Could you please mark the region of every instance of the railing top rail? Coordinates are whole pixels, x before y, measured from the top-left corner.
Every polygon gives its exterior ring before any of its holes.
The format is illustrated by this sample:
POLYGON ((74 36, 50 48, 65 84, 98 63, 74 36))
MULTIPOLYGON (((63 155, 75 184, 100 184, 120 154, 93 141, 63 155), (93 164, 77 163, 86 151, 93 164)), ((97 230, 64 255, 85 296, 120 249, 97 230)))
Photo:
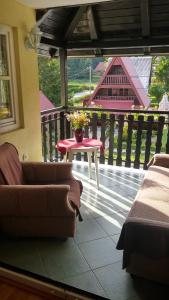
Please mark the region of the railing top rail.
POLYGON ((54 108, 53 109, 45 110, 41 112, 41 116, 52 113, 66 111, 75 111, 79 110, 84 111, 103 112, 107 112, 112 113, 110 112, 121 113, 125 113, 132 114, 130 113, 151 114, 169 114, 169 111, 159 110, 153 110, 135 109, 108 109, 96 107, 97 108, 81 107, 75 107, 71 106, 67 107, 62 106, 54 108))
POLYGON ((115 77, 128 77, 124 74, 107 74, 106 77, 108 76, 115 77))
POLYGON ((109 100, 110 99, 117 99, 118 101, 118 97, 120 99, 125 99, 123 100, 131 98, 132 99, 137 98, 134 96, 129 96, 125 95, 121 96, 117 95, 119 96, 95 96, 97 97, 93 99, 101 99, 101 98, 109 100))
POLYGON ((155 110, 133 109, 109 109, 99 108, 79 107, 75 107, 71 106, 73 107, 67 107, 66 110, 69 111, 76 111, 78 110, 95 112, 99 111, 100 112, 107 112, 112 113, 110 112, 121 113, 126 113, 130 114, 132 113, 149 114, 169 114, 169 111, 159 110, 155 110))
POLYGON ((57 107, 50 109, 42 111, 41 112, 41 116, 52 113, 64 111, 66 109, 62 106, 58 107, 57 107))

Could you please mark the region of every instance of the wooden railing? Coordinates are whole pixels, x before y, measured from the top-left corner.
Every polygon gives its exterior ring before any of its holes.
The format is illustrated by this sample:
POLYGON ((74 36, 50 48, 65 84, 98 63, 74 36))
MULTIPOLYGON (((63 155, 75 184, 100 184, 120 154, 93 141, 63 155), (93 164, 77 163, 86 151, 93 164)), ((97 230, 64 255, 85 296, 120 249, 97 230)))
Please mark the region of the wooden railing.
MULTIPOLYGON (((169 153, 169 112, 162 111, 128 110, 117 110, 115 109, 109 110, 90 108, 69 108, 67 109, 59 108, 42 113, 42 145, 44 161, 57 161, 62 159, 55 146, 58 140, 72 137, 73 133, 70 127, 70 123, 65 118, 65 112, 77 110, 83 110, 87 112, 90 118, 90 126, 85 128, 85 136, 99 139, 102 141, 105 148, 104 155, 102 152, 99 157, 100 163, 114 165, 138 168, 143 167, 141 168, 147 169, 147 164, 154 153, 169 153)), ((87 160, 86 156, 82 157, 78 153, 77 160, 87 160)))
POLYGON ((104 79, 102 85, 107 85, 111 84, 120 85, 127 84, 128 86, 129 82, 128 77, 124 75, 107 75, 104 79))
POLYGON ((58 155, 58 152, 55 146, 58 140, 66 138, 65 137, 65 116, 64 118, 65 109, 61 107, 58 107, 58 108, 45 111, 41 112, 41 123, 42 143, 42 151, 43 157, 45 162, 50 161, 57 161, 60 159, 58 155))
POLYGON ((121 100, 125 101, 125 100, 129 101, 127 100, 133 100, 133 101, 137 98, 134 96, 126 96, 128 95, 124 96, 105 96, 99 95, 101 96, 97 96, 93 99, 96 100, 94 99, 101 100, 112 100, 117 101, 121 100))

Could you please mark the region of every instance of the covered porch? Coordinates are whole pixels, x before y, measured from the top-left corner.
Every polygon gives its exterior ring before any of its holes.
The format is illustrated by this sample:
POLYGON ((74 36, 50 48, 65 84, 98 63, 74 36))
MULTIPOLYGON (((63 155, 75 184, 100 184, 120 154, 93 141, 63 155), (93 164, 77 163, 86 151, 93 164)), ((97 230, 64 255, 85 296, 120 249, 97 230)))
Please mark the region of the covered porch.
MULTIPOLYGON (((97 189, 95 180, 88 181, 88 165, 86 156, 76 155, 73 162, 73 174, 83 182, 84 190, 81 199, 82 207, 81 211, 84 221, 77 224, 77 231, 75 237, 64 242, 53 239, 42 240, 24 239, 13 240, 1 237, 0 261, 31 272, 78 288, 93 293, 93 298, 97 300, 99 296, 114 300, 162 299, 169 294, 168 287, 141 279, 134 280, 121 269, 122 253, 116 250, 116 246, 120 231, 139 188, 147 168, 147 164, 154 153, 169 153, 169 120, 167 111, 149 110, 116 110, 106 111, 102 109, 86 109, 91 119, 91 125, 85 128, 85 134, 90 137, 100 139, 105 147, 105 153, 99 155, 99 169, 100 189, 97 189)), ((5 133, 0 137, 2 142, 8 141, 14 143, 19 150, 21 159, 41 160, 55 162, 64 159, 55 147, 58 140, 72 137, 73 133, 69 123, 65 120, 65 113, 73 111, 74 107, 68 107, 67 86, 67 56, 75 56, 148 55, 163 55, 169 53, 168 36, 168 17, 169 5, 167 0, 141 1, 126 0, 128 1, 107 1, 106 3, 71 6, 39 8, 35 5, 38 25, 43 33, 38 51, 42 54, 60 58, 61 85, 61 106, 52 110, 42 112, 41 117, 37 103, 38 85, 31 91, 31 84, 26 84, 33 79, 25 77, 20 87, 20 100, 21 126, 14 131, 5 133), (34 125, 31 121, 31 111, 38 127, 34 133, 34 125)), ((22 40, 21 49, 27 65, 23 62, 20 75, 29 70, 29 60, 35 60, 35 53, 27 55, 22 40)), ((31 27, 34 20, 31 13, 31 27)), ((23 0, 22 5, 30 1, 23 0)), ((85 110, 80 106, 77 110, 85 110)), ((94 179, 94 168, 92 174, 94 179)))

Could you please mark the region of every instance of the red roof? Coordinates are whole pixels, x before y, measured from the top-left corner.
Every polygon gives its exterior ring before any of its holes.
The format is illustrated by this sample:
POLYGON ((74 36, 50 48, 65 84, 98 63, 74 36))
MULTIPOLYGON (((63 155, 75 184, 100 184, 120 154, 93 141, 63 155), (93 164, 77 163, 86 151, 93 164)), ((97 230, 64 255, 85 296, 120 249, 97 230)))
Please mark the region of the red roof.
POLYGON ((42 111, 51 109, 55 108, 55 107, 51 101, 44 95, 42 91, 39 91, 40 99, 40 109, 41 113, 42 111))

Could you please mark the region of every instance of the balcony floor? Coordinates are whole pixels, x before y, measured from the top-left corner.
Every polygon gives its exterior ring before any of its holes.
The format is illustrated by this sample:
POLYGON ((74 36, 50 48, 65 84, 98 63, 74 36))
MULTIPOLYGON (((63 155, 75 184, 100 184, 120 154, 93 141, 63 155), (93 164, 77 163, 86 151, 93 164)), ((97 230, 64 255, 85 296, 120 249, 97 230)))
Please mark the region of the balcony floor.
MULTIPOLYGON (((82 222, 77 222, 77 230, 75 238, 70 238, 65 242, 54 239, 0 239, 0 261, 7 263, 12 265, 32 272, 76 287, 113 300, 140 300, 138 299, 156 300, 167 299, 166 292, 169 297, 169 288, 165 286, 144 280, 138 278, 134 280, 121 268, 122 262, 122 252, 115 249, 116 245, 122 225, 131 206, 144 175, 144 171, 100 165, 99 170, 100 184, 100 188, 98 191, 94 180, 88 180, 88 167, 86 163, 76 162, 74 165, 74 176, 83 181, 84 189, 81 199, 82 205, 81 211, 84 221, 82 222)), ((91 174, 94 176, 94 169, 91 174)))

